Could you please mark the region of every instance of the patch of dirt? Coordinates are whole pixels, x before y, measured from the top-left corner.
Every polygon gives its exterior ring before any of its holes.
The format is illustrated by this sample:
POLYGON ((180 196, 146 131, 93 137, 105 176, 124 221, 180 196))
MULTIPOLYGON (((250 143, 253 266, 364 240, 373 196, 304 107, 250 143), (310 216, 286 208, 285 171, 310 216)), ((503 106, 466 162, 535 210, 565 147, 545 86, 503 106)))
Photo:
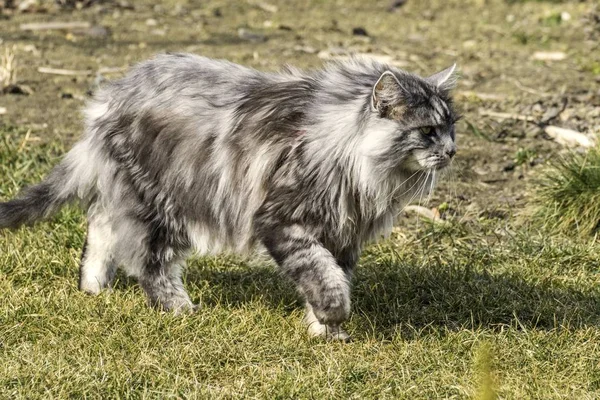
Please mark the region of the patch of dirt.
POLYGON ((529 180, 543 164, 566 150, 544 134, 544 127, 550 124, 575 130, 594 138, 600 132, 600 80, 599 9, 590 2, 530 2, 433 0, 427 3, 411 0, 392 6, 390 2, 371 3, 358 0, 327 2, 318 1, 290 2, 283 0, 229 2, 214 0, 213 1, 95 1, 31 2, 31 9, 1 8, 1 47, 14 45, 18 69, 16 88, 26 88, 26 93, 15 89, 0 95, 0 106, 6 109, 0 123, 27 127, 44 140, 74 141, 81 132, 81 107, 102 81, 119 77, 127 67, 158 52, 183 51, 229 60, 263 70, 276 70, 286 63, 305 68, 319 68, 327 59, 354 53, 366 54, 418 74, 429 75, 457 61, 462 75, 456 94, 456 102, 466 118, 460 122, 457 137, 459 150, 453 171, 442 182, 431 201, 431 206, 445 204, 458 215, 493 215, 498 219, 523 202, 529 180), (74 23, 79 28, 24 29, 24 24, 38 24, 46 22, 74 23))

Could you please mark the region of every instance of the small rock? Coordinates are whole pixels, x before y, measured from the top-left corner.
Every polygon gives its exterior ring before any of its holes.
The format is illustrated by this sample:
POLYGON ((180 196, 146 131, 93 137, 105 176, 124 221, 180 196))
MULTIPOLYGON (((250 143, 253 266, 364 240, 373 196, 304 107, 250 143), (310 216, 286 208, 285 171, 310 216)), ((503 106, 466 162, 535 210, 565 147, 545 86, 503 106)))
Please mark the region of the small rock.
POLYGON ((543 115, 541 121, 545 124, 559 116, 559 115, 562 110, 561 108, 554 106, 552 106, 547 109, 546 110, 543 115))
POLYGON ((146 20, 145 23, 147 26, 157 26, 158 24, 157 20, 152 18, 150 18, 146 20))
POLYGON ((553 139, 558 143, 565 146, 570 147, 592 147, 595 145, 594 141, 585 135, 579 132, 569 129, 562 128, 555 126, 550 125, 545 128, 545 132, 553 139))
POLYGON ((128 1, 122 0, 117 3, 118 7, 122 9, 133 10, 134 10, 134 6, 130 3, 128 1))
POLYGON ((365 29, 361 27, 355 27, 354 29, 353 27, 352 34, 355 36, 361 36, 368 37, 369 35, 365 29))
POLYGON ((544 159, 540 157, 535 157, 537 158, 533 158, 529 163, 529 165, 532 167, 536 167, 534 166, 539 165, 543 163, 544 161, 544 159))
POLYGON ((86 31, 86 35, 90 37, 99 38, 103 38, 109 36, 110 32, 107 28, 102 26, 97 25, 92 27, 86 31))
POLYGON ((28 44, 23 46, 23 51, 30 53, 37 57, 41 56, 41 52, 37 49, 35 45, 31 44, 28 44))
POLYGON ((0 107, 0 115, 5 114, 7 111, 8 110, 4 107, 0 107))
POLYGON ((407 1, 408 0, 392 0, 389 5, 387 10, 389 11, 387 12, 392 12, 403 6, 407 1))
POLYGON ((29 86, 25 85, 23 85, 11 84, 4 88, 3 92, 7 94, 22 95, 28 95, 33 93, 33 91, 29 86))
POLYGON ((18 2, 17 8, 19 12, 24 12, 22 13, 29 12, 39 12, 40 10, 40 5, 39 5, 37 0, 25 0, 18 2))
POLYGON ((484 176, 489 174, 489 171, 486 170, 478 166, 473 166, 472 169, 476 174, 480 176, 484 176))
POLYGON ((243 28, 239 28, 241 29, 238 29, 238 37, 241 39, 249 41, 258 43, 259 42, 263 42, 267 41, 267 37, 264 35, 260 35, 262 34, 255 33, 243 28))
POLYGON ((547 52, 539 51, 534 53, 532 57, 534 60, 549 61, 560 61, 566 59, 567 57, 566 53, 557 51, 555 52, 547 52))
POLYGON ((536 102, 531 108, 531 112, 534 113, 538 114, 538 115, 543 113, 544 112, 544 108, 540 102, 536 102))
POLYGON ((425 36, 424 36, 420 34, 410 34, 407 36, 407 40, 414 43, 420 43, 425 42, 426 39, 425 36))
POLYGON ((464 49, 468 48, 472 48, 476 46, 477 45, 477 41, 475 40, 465 40, 462 45, 464 49))
POLYGON ((502 168, 503 172, 507 172, 512 171, 515 169, 516 165, 514 162, 510 162, 502 168))
POLYGON ((301 52, 309 54, 313 54, 317 52, 317 49, 314 48, 310 46, 304 46, 298 45, 294 47, 295 52, 296 51, 301 52))

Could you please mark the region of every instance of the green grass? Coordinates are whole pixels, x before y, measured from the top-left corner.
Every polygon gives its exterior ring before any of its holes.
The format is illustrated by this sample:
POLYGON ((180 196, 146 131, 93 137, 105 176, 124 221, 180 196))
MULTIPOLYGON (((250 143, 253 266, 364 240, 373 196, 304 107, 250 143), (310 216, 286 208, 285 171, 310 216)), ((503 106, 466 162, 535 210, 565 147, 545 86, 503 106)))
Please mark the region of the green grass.
POLYGON ((596 235, 600 226, 600 148, 593 148, 585 153, 570 152, 551 163, 537 183, 536 194, 534 198, 533 211, 534 217, 543 225, 557 231, 569 231, 584 236, 596 235))
MULTIPOLYGON (((208 257, 191 260, 185 281, 193 299, 204 306, 194 315, 178 317, 147 308, 143 294, 135 283, 121 276, 113 292, 94 297, 77 292, 77 263, 84 233, 84 219, 79 211, 69 207, 52 220, 29 228, 0 232, 0 398, 370 398, 430 399, 435 398, 516 398, 597 398, 600 394, 600 326, 600 251, 591 244, 531 231, 517 231, 503 220, 453 221, 449 226, 410 225, 384 242, 367 248, 357 271, 353 293, 353 316, 346 326, 355 340, 350 344, 330 343, 308 338, 303 327, 301 305, 291 286, 280 278, 269 263, 226 257, 208 257)), ((0 148, 0 197, 5 199, 21 185, 40 178, 64 147, 26 142, 24 130, 0 128, 3 144, 0 148)))
POLYGON ((191 260, 185 279, 190 295, 204 307, 194 315, 178 317, 148 309, 137 283, 120 275, 115 290, 93 298, 77 291, 77 269, 86 223, 78 209, 66 208, 50 221, 15 231, 0 231, 0 399, 73 398, 385 398, 424 399, 450 398, 503 399, 600 399, 600 285, 598 243, 561 226, 549 232, 538 225, 515 224, 511 216, 519 213, 527 197, 527 181, 541 166, 531 162, 536 153, 543 159, 556 155, 559 145, 528 135, 530 125, 514 121, 498 122, 480 115, 479 108, 528 115, 538 101, 543 110, 562 97, 569 98, 565 124, 586 132, 598 125, 593 83, 598 70, 594 2, 517 0, 408 2, 394 12, 387 12, 389 1, 371 3, 355 0, 293 2, 265 0, 279 9, 277 13, 260 8, 261 1, 163 1, 136 0, 132 11, 109 2, 69 12, 50 6, 47 13, 12 13, 0 21, 3 45, 16 47, 19 82, 32 88, 32 95, 0 95, 0 105, 7 109, 0 122, 0 201, 13 197, 21 186, 36 182, 56 163, 81 130, 80 106, 95 83, 98 68, 128 66, 163 51, 184 51, 226 59, 263 70, 275 70, 286 63, 305 68, 319 68, 325 61, 318 55, 340 47, 353 52, 392 56, 410 71, 426 75, 458 61, 463 76, 457 90, 474 93, 456 97, 465 121, 457 131, 459 146, 455 178, 438 188, 432 201, 444 216, 454 215, 447 227, 404 219, 393 237, 364 251, 353 289, 353 315, 346 328, 355 338, 349 345, 309 339, 303 326, 301 305, 293 289, 267 262, 229 257, 208 257, 191 260), (57 21, 86 21, 109 28, 110 37, 98 38, 62 31, 24 32, 21 23, 57 21), (38 73, 39 66, 92 71, 90 76, 54 76, 38 73), (567 60, 544 63, 530 58, 534 51, 568 51, 567 60), (237 36, 240 27, 268 36, 265 43, 248 43, 237 36), (369 38, 351 36, 354 26, 367 29, 369 38), (556 20, 564 11, 573 17, 569 20, 556 20), (508 162, 518 166, 512 171, 503 171, 508 162))

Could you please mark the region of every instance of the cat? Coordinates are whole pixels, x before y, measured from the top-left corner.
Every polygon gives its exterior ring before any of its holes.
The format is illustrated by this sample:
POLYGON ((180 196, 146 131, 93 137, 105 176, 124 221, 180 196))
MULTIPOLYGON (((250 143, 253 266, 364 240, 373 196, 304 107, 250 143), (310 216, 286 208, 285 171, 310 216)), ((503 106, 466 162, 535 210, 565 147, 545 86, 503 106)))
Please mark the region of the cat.
POLYGON ((350 279, 364 244, 390 232, 395 217, 412 198, 434 187, 437 172, 448 166, 456 153, 455 124, 458 118, 450 95, 456 80, 455 65, 429 77, 424 78, 365 58, 331 63, 319 71, 305 72, 289 67, 280 73, 261 72, 226 61, 187 54, 163 54, 137 65, 124 77, 101 88, 85 109, 85 134, 40 184, 24 189, 16 199, 0 204, 0 228, 14 228, 49 216, 65 204, 78 200, 87 210, 88 228, 81 260, 79 289, 94 294, 110 286, 118 266, 137 279, 152 305, 179 313, 196 308, 184 288, 180 273, 192 248, 202 254, 226 252, 246 253, 263 246, 285 275, 293 281, 306 302, 306 322, 311 335, 344 340, 349 337, 340 325, 350 316, 350 279))

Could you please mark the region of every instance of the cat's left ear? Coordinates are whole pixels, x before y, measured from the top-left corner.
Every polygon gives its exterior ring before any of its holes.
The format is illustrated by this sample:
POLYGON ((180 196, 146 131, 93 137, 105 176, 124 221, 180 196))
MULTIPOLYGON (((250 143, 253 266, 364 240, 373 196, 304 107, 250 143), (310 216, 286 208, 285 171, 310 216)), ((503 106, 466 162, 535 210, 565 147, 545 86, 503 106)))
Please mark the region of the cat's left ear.
POLYGON ((456 63, 450 67, 443 70, 425 79, 437 87, 441 90, 448 91, 452 90, 456 85, 458 77, 456 71, 457 66, 456 63))
POLYGON ((386 113, 387 108, 399 99, 401 90, 401 85, 396 76, 391 71, 384 71, 373 87, 371 99, 371 107, 372 111, 377 111, 382 115, 386 113))

